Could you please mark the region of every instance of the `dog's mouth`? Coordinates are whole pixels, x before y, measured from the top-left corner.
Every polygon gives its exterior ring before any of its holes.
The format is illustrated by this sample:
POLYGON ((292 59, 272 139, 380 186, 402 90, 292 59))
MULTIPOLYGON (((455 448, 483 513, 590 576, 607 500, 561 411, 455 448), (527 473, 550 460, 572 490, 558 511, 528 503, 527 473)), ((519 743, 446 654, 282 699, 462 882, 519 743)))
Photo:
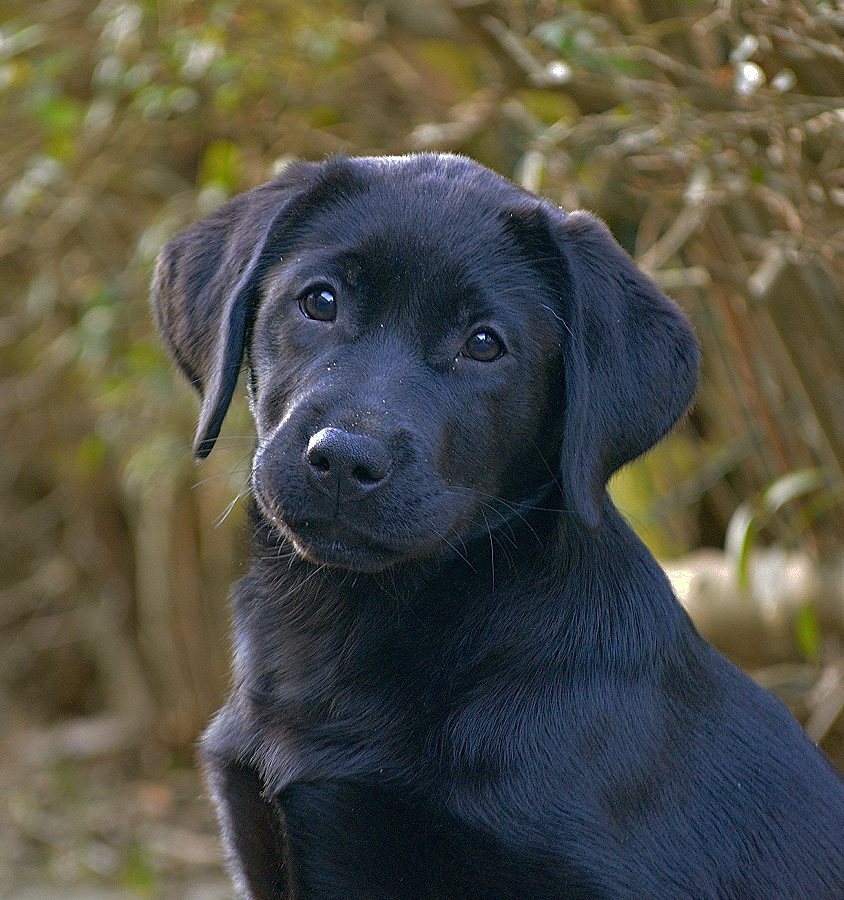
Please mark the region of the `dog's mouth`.
POLYGON ((357 571, 378 571, 388 567, 407 555, 406 551, 393 544, 374 538, 359 528, 337 519, 324 520, 317 517, 295 518, 283 514, 274 502, 266 498, 260 490, 256 490, 255 495, 262 512, 273 525, 293 546, 299 555, 311 562, 357 571))
POLYGON ((305 520, 297 522, 276 522, 301 556, 312 562, 358 571, 377 571, 387 568, 407 554, 393 546, 379 541, 359 531, 337 522, 321 522, 305 520))

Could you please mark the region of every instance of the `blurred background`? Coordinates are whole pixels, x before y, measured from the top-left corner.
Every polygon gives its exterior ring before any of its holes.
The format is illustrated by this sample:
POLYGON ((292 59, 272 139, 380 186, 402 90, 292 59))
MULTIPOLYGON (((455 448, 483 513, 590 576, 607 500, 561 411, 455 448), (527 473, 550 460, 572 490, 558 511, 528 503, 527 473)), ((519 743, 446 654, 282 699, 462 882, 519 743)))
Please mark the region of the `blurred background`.
POLYGON ((703 379, 696 406, 666 442, 613 480, 615 499, 662 562, 703 634, 784 700, 838 764, 844 764, 844 153, 844 6, 831 0, 615 0, 566 4, 552 0, 314 0, 102 0, 0 0, 0 801, 0 896, 14 898, 219 898, 232 896, 222 871, 212 812, 193 768, 193 742, 225 692, 228 668, 226 592, 245 562, 240 494, 247 479, 253 433, 242 391, 210 460, 197 467, 190 458, 196 400, 165 357, 148 314, 147 288, 155 256, 165 240, 234 194, 269 179, 292 159, 439 149, 464 153, 567 208, 586 207, 604 218, 620 242, 693 319, 704 349, 703 379))

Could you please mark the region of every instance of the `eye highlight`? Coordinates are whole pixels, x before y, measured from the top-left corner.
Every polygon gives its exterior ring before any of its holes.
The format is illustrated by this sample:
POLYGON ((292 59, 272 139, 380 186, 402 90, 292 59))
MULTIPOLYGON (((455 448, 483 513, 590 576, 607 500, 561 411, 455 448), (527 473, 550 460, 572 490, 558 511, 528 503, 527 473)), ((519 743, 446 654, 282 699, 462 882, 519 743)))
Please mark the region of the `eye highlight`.
POLYGON ((502 340, 493 331, 486 329, 480 329, 468 338, 461 351, 462 355, 480 362, 491 362, 502 356, 506 351, 502 340))
POLYGON ((326 286, 318 286, 309 290, 300 297, 299 302, 300 309, 304 316, 314 320, 326 322, 335 320, 337 313, 337 302, 333 290, 326 286))

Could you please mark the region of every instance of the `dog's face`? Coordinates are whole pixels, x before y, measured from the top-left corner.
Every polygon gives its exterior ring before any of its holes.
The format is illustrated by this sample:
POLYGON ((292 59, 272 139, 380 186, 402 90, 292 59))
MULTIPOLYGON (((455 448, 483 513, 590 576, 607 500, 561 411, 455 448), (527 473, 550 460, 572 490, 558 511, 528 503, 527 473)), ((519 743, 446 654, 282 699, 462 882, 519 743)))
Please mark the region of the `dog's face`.
POLYGON ((559 480, 572 512, 592 527, 598 524, 604 484, 613 470, 648 447, 668 429, 691 398, 697 367, 696 346, 683 316, 630 262, 599 223, 583 214, 568 216, 467 160, 446 155, 342 161, 296 166, 275 182, 244 195, 167 245, 159 263, 154 294, 159 321, 177 359, 204 397, 196 453, 207 454, 218 432, 245 352, 248 359, 250 393, 259 439, 253 467, 253 488, 260 510, 310 560, 357 570, 377 570, 401 560, 453 551, 500 524, 559 480))
POLYGON ((523 500, 551 478, 562 407, 545 401, 560 380, 561 343, 545 286, 497 212, 434 180, 399 204, 391 191, 368 190, 311 211, 282 257, 264 276, 251 347, 253 406, 260 440, 253 471, 253 488, 260 507, 307 558, 354 568, 373 568, 458 545, 498 522, 509 506, 523 500))

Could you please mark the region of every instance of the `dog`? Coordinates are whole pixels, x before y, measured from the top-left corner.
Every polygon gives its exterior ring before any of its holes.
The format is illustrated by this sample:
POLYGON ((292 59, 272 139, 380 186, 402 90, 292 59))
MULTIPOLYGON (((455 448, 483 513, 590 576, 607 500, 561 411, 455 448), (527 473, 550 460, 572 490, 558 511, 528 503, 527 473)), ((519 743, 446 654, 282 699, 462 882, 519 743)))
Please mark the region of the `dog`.
POLYGON ((195 456, 211 452, 244 362, 258 440, 250 479, 254 560, 233 590, 234 672, 231 696, 201 739, 201 752, 236 887, 251 900, 482 900, 582 898, 844 899, 844 781, 781 704, 699 637, 659 567, 612 504, 605 487, 611 474, 662 438, 692 402, 700 366, 696 339, 683 313, 635 265, 599 220, 584 212, 567 213, 460 155, 419 155, 294 163, 273 181, 235 198, 164 246, 151 291, 157 321, 173 357, 202 397, 195 456))

